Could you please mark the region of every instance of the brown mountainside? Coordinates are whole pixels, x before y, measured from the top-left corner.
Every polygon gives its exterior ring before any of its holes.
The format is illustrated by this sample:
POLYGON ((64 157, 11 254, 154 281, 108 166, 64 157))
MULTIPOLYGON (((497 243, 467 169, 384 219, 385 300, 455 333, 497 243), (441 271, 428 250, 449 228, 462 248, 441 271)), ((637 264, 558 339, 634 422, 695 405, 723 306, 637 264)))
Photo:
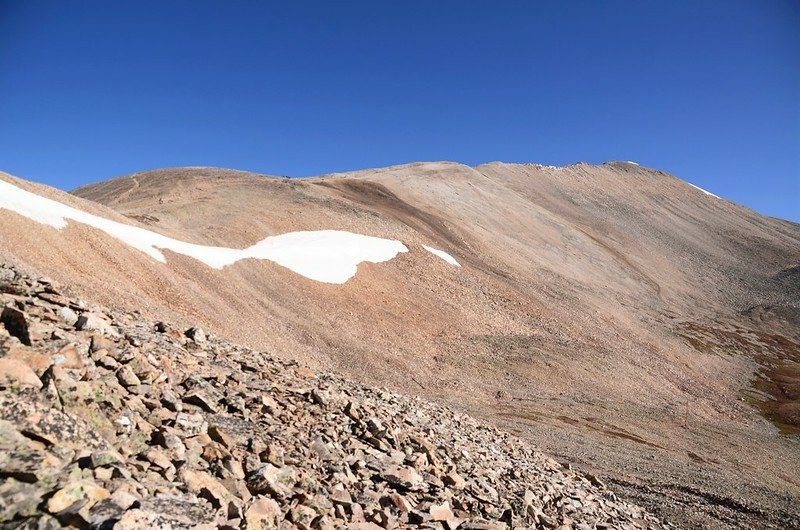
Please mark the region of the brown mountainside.
POLYGON ((542 449, 612 482, 619 491, 679 523, 715 527, 797 522, 800 512, 799 408, 800 306, 797 301, 800 227, 706 194, 669 174, 628 163, 578 164, 562 168, 494 163, 473 168, 455 163, 422 163, 304 179, 287 179, 212 168, 166 169, 135 174, 74 190, 75 197, 6 177, 30 189, 106 217, 120 219, 187 242, 243 248, 273 234, 301 230, 337 229, 400 240, 411 250, 383 264, 360 264, 358 275, 343 285, 320 284, 267 261, 245 260, 219 271, 170 251, 165 265, 91 228, 72 223, 61 232, 0 209, 0 247, 11 259, 71 285, 96 302, 195 324, 237 342, 375 384, 436 399, 461 408, 534 441, 542 449), (457 268, 420 249, 422 244, 446 251, 463 265, 457 268))

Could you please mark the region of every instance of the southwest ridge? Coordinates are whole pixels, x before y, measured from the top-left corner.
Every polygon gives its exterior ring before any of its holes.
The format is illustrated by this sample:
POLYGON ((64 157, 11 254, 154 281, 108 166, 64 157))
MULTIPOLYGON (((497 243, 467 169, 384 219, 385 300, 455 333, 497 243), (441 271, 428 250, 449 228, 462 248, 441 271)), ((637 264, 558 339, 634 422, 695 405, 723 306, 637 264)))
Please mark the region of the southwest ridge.
POLYGON ((6 175, 0 177, 19 188, 101 218, 141 228, 176 241, 241 251, 272 235, 335 229, 401 243, 409 250, 380 263, 360 262, 357 274, 342 285, 316 282, 266 259, 243 259, 221 269, 157 246, 167 264, 96 228, 70 220, 62 230, 0 207, 0 256, 74 288, 75 294, 107 307, 140 312, 143 319, 171 321, 181 330, 198 326, 235 344, 336 373, 362 384, 435 401, 481 418, 610 485, 616 494, 680 526, 709 528, 796 527, 798 523, 800 461, 795 383, 800 349, 797 279, 800 262, 800 227, 709 196, 665 172, 622 162, 559 167, 496 163, 476 167, 438 161, 302 179, 290 179, 203 167, 154 170, 90 185, 68 194, 6 175), (425 246, 447 253, 460 267, 432 254, 425 246))
MULTIPOLYGON (((408 252, 408 248, 399 241, 379 238, 338 230, 300 231, 271 236, 246 249, 237 249, 199 245, 176 240, 139 227, 102 218, 27 191, 0 179, 0 208, 8 209, 35 221, 60 229, 64 228, 69 220, 96 228, 162 262, 167 262, 161 250, 170 250, 196 259, 213 268, 221 269, 243 259, 264 259, 272 261, 310 279, 326 283, 343 284, 357 273, 357 264, 363 262, 379 263, 392 259, 399 253, 408 252)), ((425 245, 424 248, 449 263, 459 265, 452 256, 425 245)))

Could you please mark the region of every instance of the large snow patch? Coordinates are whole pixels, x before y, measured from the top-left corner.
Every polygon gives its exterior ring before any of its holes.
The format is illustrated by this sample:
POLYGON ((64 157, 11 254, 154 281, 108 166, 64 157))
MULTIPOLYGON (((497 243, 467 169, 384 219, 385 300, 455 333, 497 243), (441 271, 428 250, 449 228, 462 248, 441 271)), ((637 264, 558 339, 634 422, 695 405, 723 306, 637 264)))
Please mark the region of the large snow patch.
POLYGON ((344 283, 356 274, 358 264, 362 262, 380 263, 394 258, 398 253, 407 252, 407 247, 398 241, 336 230, 306 231, 292 232, 268 237, 247 249, 239 249, 200 245, 176 240, 142 228, 106 219, 24 190, 0 179, 0 208, 8 209, 35 221, 59 229, 65 228, 69 220, 96 228, 162 262, 167 262, 161 250, 168 250, 194 258, 213 268, 220 269, 244 259, 252 258, 272 261, 310 279, 325 283, 340 284, 344 283))

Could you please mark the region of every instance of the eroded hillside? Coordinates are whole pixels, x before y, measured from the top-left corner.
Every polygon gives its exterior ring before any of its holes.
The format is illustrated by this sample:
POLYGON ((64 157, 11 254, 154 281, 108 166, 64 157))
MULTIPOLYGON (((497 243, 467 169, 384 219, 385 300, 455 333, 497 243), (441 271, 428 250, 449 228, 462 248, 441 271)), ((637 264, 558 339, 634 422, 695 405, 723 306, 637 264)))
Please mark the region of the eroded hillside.
POLYGON ((266 261, 242 260, 219 271, 167 250, 164 264, 78 223, 57 231, 1 209, 0 247, 12 258, 94 296, 99 302, 203 327, 228 338, 367 382, 440 400, 508 428, 561 458, 617 484, 621 491, 683 524, 724 527, 771 520, 796 522, 800 485, 800 449, 791 435, 793 400, 778 404, 794 368, 791 346, 800 343, 791 271, 800 263, 800 228, 709 195, 667 174, 628 163, 555 167, 495 163, 474 168, 452 163, 427 163, 296 180, 206 168, 171 169, 138 174, 75 190, 83 200, 20 182, 23 186, 101 215, 195 244, 245 248, 271 235, 303 230, 342 230, 401 242, 410 250, 384 263, 358 265, 358 273, 344 285, 323 285, 266 261), (462 267, 454 267, 423 249, 423 244, 449 253, 462 267))

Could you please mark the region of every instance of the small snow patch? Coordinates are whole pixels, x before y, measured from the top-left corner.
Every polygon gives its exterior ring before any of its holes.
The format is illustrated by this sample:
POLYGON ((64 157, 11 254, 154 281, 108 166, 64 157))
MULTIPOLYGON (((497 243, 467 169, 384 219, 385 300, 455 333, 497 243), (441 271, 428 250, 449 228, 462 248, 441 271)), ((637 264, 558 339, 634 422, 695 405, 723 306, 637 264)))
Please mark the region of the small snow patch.
POLYGON ((687 182, 687 184, 709 196, 719 199, 721 199, 720 197, 700 187, 693 184, 687 182))
POLYGON ((626 161, 625 163, 637 166, 639 166, 641 165, 637 163, 632 161, 626 161))
POLYGON ((271 236, 246 249, 239 249, 201 245, 179 241, 145 229, 96 216, 24 190, 0 179, 0 208, 11 210, 34 221, 60 229, 65 228, 69 220, 96 228, 162 262, 167 262, 162 250, 168 250, 194 258, 213 268, 220 269, 244 259, 260 259, 272 261, 310 279, 326 283, 343 284, 356 274, 358 264, 362 262, 381 263, 394 258, 398 253, 407 252, 407 247, 398 241, 335 230, 303 231, 271 236))
POLYGON ((460 267, 460 265, 455 258, 450 255, 444 251, 433 248, 423 244, 423 248, 429 252, 437 256, 452 265, 460 267))

